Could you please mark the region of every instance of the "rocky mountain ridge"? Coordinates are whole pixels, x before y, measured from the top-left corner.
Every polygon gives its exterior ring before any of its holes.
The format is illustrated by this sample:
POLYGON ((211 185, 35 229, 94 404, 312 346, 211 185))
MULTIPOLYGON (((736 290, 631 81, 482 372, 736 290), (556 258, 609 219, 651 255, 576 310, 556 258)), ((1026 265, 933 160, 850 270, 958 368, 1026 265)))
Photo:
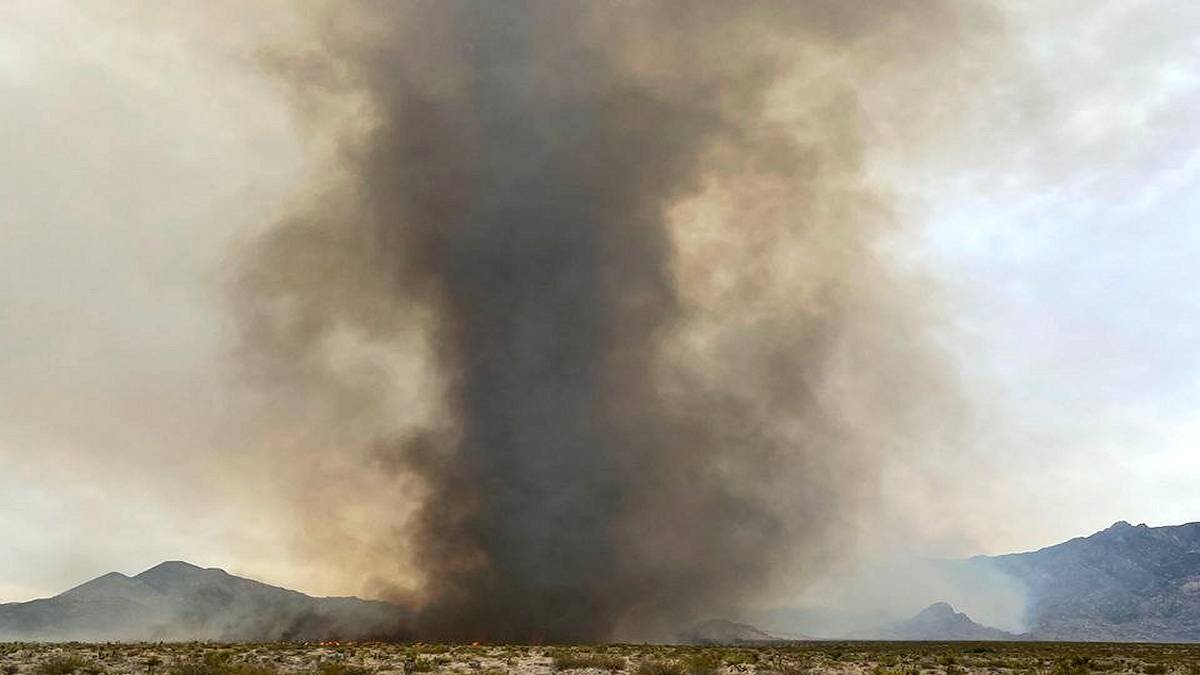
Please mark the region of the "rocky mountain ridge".
POLYGON ((1098 641, 1200 642, 1200 523, 1156 527, 1119 521, 1106 529, 1034 551, 995 556, 978 556, 968 559, 927 561, 921 574, 953 581, 952 587, 982 594, 1020 594, 1024 600, 1024 631, 1015 634, 977 623, 941 602, 902 622, 838 608, 779 608, 756 615, 754 622, 772 633, 801 632, 833 639, 1008 639, 1098 641))
POLYGON ((1155 528, 1121 521, 1097 533, 1031 552, 971 559, 967 564, 988 565, 1022 582, 1029 596, 1028 626, 1030 635, 1043 640, 1094 640, 1180 642, 1200 642, 1200 522, 1155 528))

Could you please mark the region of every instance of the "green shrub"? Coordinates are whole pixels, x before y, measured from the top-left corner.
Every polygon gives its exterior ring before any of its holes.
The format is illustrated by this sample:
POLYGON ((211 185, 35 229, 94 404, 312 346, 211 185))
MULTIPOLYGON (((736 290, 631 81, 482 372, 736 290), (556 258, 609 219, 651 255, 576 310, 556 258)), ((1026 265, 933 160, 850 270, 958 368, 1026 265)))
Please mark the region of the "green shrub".
POLYGON ((1091 671, 1091 657, 1080 655, 1074 655, 1069 657, 1057 660, 1051 671, 1052 675, 1088 675, 1091 671))
POLYGON ((170 675, 277 675, 277 671, 269 667, 241 662, 233 662, 231 653, 226 651, 206 652, 202 660, 178 663, 169 670, 170 675))
POLYGON ((625 665, 625 660, 622 656, 607 654, 586 653, 564 650, 552 654, 553 663, 556 670, 566 670, 591 668, 612 671, 621 670, 625 665))
POLYGON ((40 675, 70 675, 76 671, 80 671, 87 665, 85 661, 76 656, 59 656, 48 660, 38 666, 37 671, 40 675))
POLYGON ((750 663, 757 661, 759 654, 756 650, 737 649, 735 650, 726 650, 721 655, 721 663, 716 664, 718 668, 722 663, 728 665, 734 665, 750 663))
POLYGON ((877 665, 870 671, 872 675, 921 675, 921 669, 917 667, 904 667, 900 666, 890 667, 883 665, 877 665))
POLYGON ((722 656, 707 651, 689 655, 683 661, 681 665, 686 675, 714 675, 722 665, 724 661, 722 656))
POLYGON ((370 675, 371 671, 364 668, 336 662, 322 662, 318 667, 318 675, 370 675))
POLYGON ((775 664, 768 668, 761 668, 756 671, 757 675, 810 675, 813 671, 809 668, 803 667, 796 664, 786 663, 788 664, 775 664))
POLYGON ((652 659, 650 660, 644 660, 639 663, 635 671, 636 675, 685 675, 683 668, 679 663, 671 661, 652 659))

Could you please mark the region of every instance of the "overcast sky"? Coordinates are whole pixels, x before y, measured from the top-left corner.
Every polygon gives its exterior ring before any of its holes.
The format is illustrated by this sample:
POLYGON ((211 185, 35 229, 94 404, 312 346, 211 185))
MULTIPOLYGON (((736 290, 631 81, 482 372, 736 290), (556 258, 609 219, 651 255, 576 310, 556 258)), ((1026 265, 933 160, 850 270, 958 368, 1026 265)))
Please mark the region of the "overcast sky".
MULTIPOLYGON (((0 603, 50 594, 111 569, 134 573, 165 559, 187 559, 322 593, 359 592, 310 575, 279 541, 262 500, 246 500, 206 462, 239 443, 239 388, 227 365, 230 325, 220 292, 234 241, 270 220, 298 184, 307 156, 283 92, 257 68, 249 41, 261 16, 216 43, 104 3, 19 1, 0 4, 0 548, 0 603)), ((896 154, 880 160, 876 172, 894 193, 917 235, 897 244, 911 262, 942 282, 951 321, 942 338, 978 415, 977 433, 951 467, 964 475, 953 509, 917 523, 925 555, 963 555, 1035 548, 1126 520, 1157 525, 1200 520, 1200 64, 1200 4, 1184 0, 1052 0, 1003 3, 1023 66, 1022 76, 984 93, 948 150, 933 156, 896 154)), ((897 518, 922 519, 905 508, 905 491, 919 488, 922 466, 895 467, 882 489, 897 505, 897 518)))

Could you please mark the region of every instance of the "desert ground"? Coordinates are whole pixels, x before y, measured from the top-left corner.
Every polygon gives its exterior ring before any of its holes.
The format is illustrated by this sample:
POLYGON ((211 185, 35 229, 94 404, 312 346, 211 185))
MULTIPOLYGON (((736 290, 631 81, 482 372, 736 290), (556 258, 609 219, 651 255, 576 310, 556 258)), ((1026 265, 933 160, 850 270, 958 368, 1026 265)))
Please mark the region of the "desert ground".
POLYGON ((359 643, 315 643, 221 644, 199 643, 89 644, 0 643, 0 675, 286 675, 294 672, 321 675, 356 675, 425 673, 451 675, 553 675, 560 672, 587 675, 818 675, 843 673, 859 675, 964 675, 971 673, 1047 673, 1055 675, 1086 675, 1090 673, 1137 673, 1147 675, 1200 675, 1200 645, 1057 643, 808 642, 783 645, 707 647, 632 645, 573 647, 359 643))

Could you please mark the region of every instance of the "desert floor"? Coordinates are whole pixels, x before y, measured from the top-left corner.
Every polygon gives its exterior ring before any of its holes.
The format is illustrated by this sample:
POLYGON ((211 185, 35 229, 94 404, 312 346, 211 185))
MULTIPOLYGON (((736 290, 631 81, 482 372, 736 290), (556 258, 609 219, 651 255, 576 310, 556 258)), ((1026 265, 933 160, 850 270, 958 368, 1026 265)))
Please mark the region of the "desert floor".
POLYGON ((355 675, 428 673, 432 675, 688 675, 823 675, 827 674, 884 675, 965 675, 969 673, 1049 673, 1055 675, 1087 675, 1091 673, 1138 673, 1148 675, 1200 675, 1200 645, 1035 643, 806 642, 780 646, 692 647, 630 645, 579 647, 447 645, 366 643, 180 644, 58 644, 0 643, 0 675, 284 675, 295 673, 322 675, 355 675))

